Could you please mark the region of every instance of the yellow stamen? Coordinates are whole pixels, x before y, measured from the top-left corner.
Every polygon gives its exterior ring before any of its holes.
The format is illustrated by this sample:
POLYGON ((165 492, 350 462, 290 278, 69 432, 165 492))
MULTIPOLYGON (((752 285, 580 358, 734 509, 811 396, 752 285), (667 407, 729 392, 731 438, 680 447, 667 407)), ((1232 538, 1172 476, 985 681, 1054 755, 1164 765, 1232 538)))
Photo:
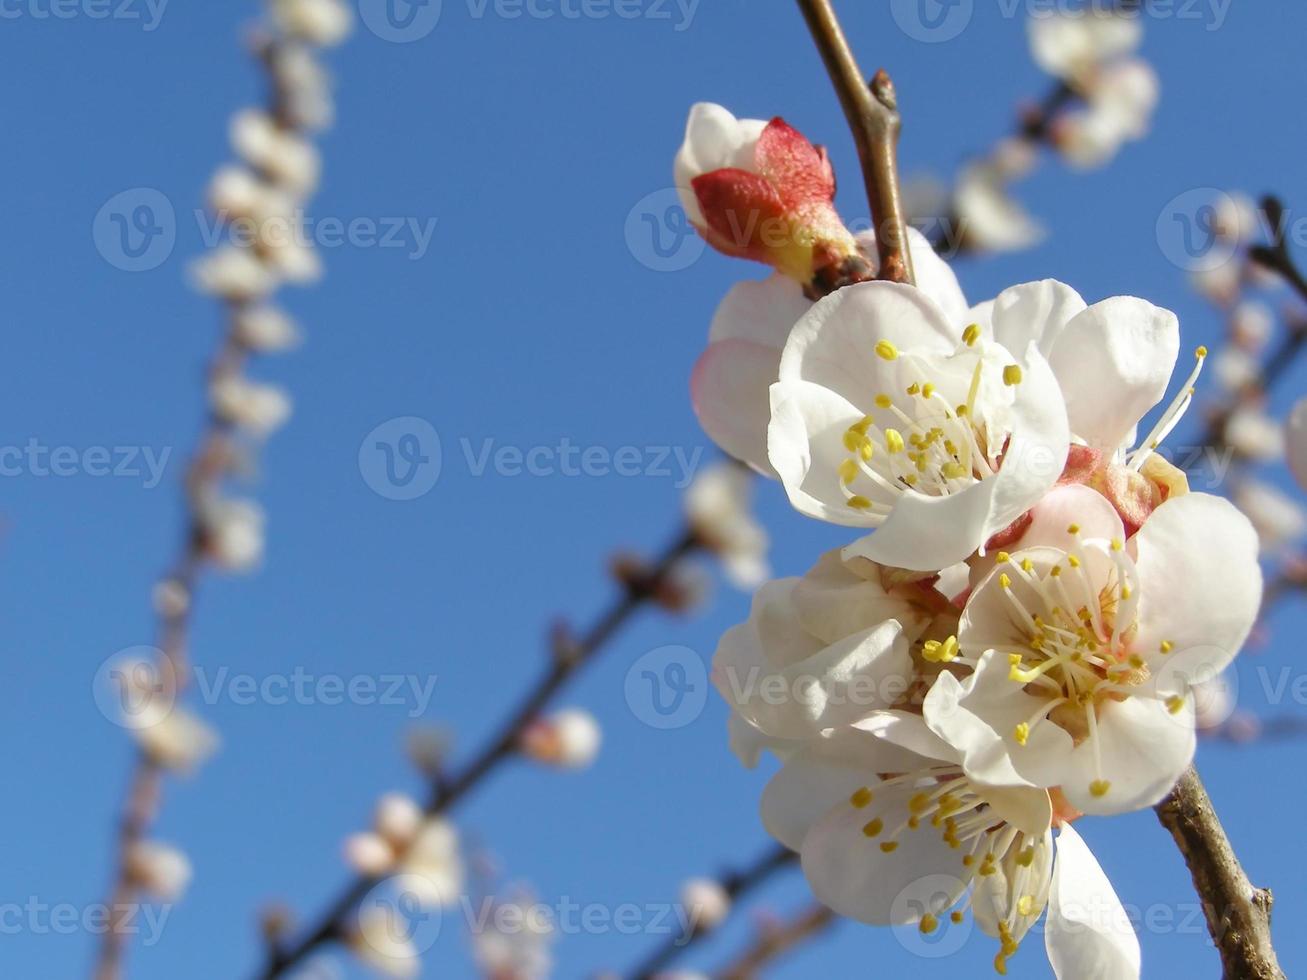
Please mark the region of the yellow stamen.
POLYGON ((1005 385, 1010 386, 1015 386, 1021 383, 1023 376, 1021 368, 1017 365, 1008 365, 1003 370, 1003 380, 1005 385))
POLYGON ((873 797, 872 791, 866 787, 862 787, 853 793, 850 799, 850 804, 856 808, 864 808, 872 801, 873 797))
POLYGON ((1101 798, 1107 795, 1111 787, 1110 781, 1101 779, 1092 781, 1089 788, 1091 795, 1096 798, 1101 798))
POLYGON ((875 347, 875 351, 878 356, 887 361, 892 361, 898 359, 899 353, 895 345, 891 342, 887 340, 880 340, 875 347))
POLYGON ((883 822, 880 818, 876 818, 864 825, 863 830, 863 834, 869 838, 873 838, 879 834, 883 829, 883 822))
POLYGON ((963 331, 962 338, 968 347, 974 346, 980 336, 981 331, 979 325, 973 323, 963 331))

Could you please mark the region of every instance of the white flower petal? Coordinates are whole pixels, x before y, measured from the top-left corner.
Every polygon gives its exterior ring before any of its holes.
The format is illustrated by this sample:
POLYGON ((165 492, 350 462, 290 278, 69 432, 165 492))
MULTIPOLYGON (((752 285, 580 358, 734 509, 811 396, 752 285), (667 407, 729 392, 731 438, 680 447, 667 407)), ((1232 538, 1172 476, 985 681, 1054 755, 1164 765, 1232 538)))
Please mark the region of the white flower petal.
POLYGON ((1059 833, 1045 931, 1048 958, 1058 980, 1138 980, 1141 968, 1141 956, 1138 938, 1111 884, 1087 846, 1070 824, 1065 824, 1059 833))
POLYGON ((1052 279, 1018 285, 1001 293, 994 302, 992 313, 993 337, 1010 351, 1025 351, 1033 342, 1045 358, 1049 356, 1058 337, 1069 322, 1087 309, 1087 305, 1078 292, 1062 283, 1052 279))
POLYGON ((1143 300, 1117 296, 1088 308, 1069 322, 1060 333, 1049 359, 1064 394, 1072 434, 1095 448, 1115 452, 1147 412, 1164 397, 1178 356, 1179 326, 1176 316, 1143 300))

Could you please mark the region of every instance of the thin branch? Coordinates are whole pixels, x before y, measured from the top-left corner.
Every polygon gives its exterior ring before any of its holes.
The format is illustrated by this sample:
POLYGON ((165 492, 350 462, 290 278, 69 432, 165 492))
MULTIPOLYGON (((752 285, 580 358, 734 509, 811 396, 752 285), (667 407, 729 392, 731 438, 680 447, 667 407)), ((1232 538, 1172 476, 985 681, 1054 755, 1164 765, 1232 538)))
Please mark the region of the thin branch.
MULTIPOLYGON (((573 639, 560 631, 554 632, 551 666, 486 746, 457 773, 436 783, 424 812, 430 819, 450 810, 507 760, 517 755, 522 733, 575 674, 594 659, 639 610, 657 600, 681 560, 704 547, 696 532, 685 528, 643 576, 625 578, 623 593, 582 636, 573 639)), ((266 980, 282 976, 321 946, 346 938, 350 912, 384 877, 361 876, 345 888, 312 927, 295 944, 274 950, 259 978, 266 980)))
POLYGON ((819 904, 815 904, 787 922, 762 928, 754 943, 730 965, 713 974, 723 980, 753 980, 760 975, 763 969, 804 943, 816 937, 836 924, 838 919, 833 911, 819 904))
POLYGON ((1174 838, 1189 868, 1197 893, 1201 898, 1210 933, 1222 959, 1225 980, 1284 980, 1273 948, 1270 924, 1272 901, 1271 891, 1253 886, 1239 862, 1197 772, 1191 767, 1181 778, 1170 795, 1155 808, 1158 818, 1174 838))
MULTIPOLYGON (((763 884, 779 871, 795 863, 797 855, 788 849, 778 846, 767 852, 744 869, 723 875, 719 883, 734 905, 740 899, 763 884)), ((635 980, 651 980, 709 932, 698 921, 691 919, 685 932, 669 940, 657 949, 629 975, 635 980)))
POLYGON ((836 90, 857 146, 876 235, 880 264, 880 278, 897 282, 914 283, 915 279, 906 230, 906 219, 900 193, 897 159, 897 146, 902 123, 892 80, 882 68, 869 83, 859 68, 830 0, 797 0, 836 90))

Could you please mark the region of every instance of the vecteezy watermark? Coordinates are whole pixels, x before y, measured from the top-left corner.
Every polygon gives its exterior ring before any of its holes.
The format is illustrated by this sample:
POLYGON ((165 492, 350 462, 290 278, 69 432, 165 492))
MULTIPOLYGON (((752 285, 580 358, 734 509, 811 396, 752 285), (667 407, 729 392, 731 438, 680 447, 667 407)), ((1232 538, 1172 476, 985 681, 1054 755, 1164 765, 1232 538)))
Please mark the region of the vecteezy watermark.
POLYGON ((134 188, 116 194, 101 207, 93 222, 93 240, 100 255, 116 268, 130 272, 144 272, 158 268, 172 255, 177 239, 177 223, 175 209, 165 194, 153 188, 134 188))
POLYGON ((152 32, 158 28, 170 0, 0 0, 0 20, 63 21, 78 19, 103 20, 139 23, 145 33, 152 32))
MULTIPOLYGON (((668 24, 677 33, 689 30, 703 0, 463 0, 468 18, 478 21, 492 18, 505 21, 533 20, 538 21, 592 21, 605 20, 642 21, 668 24)), ((428 37, 441 21, 445 0, 359 0, 360 16, 366 26, 381 39, 397 43, 410 43, 428 37)))
POLYGON ((172 453, 172 447, 126 446, 100 446, 76 447, 67 445, 49 446, 32 436, 24 445, 0 445, 0 478, 16 478, 21 477, 66 479, 81 476, 140 480, 144 489, 153 489, 159 485, 172 453))
MULTIPOLYGON (((1234 0, 1151 0, 1139 7, 1124 6, 1117 0, 997 0, 998 14, 1005 19, 1027 18, 1034 19, 1057 17, 1073 18, 1114 14, 1126 17, 1146 17, 1152 20, 1202 22, 1208 31, 1218 30, 1225 24, 1234 0)), ((890 7, 893 18, 902 32, 912 39, 926 43, 944 43, 958 38, 972 23, 976 7, 975 0, 891 0, 890 7)))
POLYGON ((624 694, 629 708, 640 721, 655 729, 668 730, 686 727, 699 718, 706 705, 709 687, 707 669, 699 654, 688 647, 672 645, 657 648, 646 653, 632 664, 625 677, 624 694))
POLYGON ((675 272, 684 270, 695 264, 705 251, 706 243, 690 222, 676 188, 667 188, 648 195, 636 204, 628 214, 624 228, 624 237, 629 251, 640 264, 656 272, 675 272))
MULTIPOLYGON (((245 246, 261 243, 273 248, 293 246, 332 250, 344 248, 398 251, 411 261, 419 261, 429 253, 438 222, 438 218, 410 216, 311 216, 301 209, 260 218, 238 217, 224 211, 212 214, 199 207, 191 212, 201 243, 212 250, 225 242, 245 246)), ((114 267, 127 272, 147 272, 159 268, 174 254, 179 234, 178 214, 169 197, 157 189, 142 187, 117 193, 102 206, 93 221, 93 241, 100 255, 114 267)))
POLYGON ((172 904, 150 904, 130 903, 109 905, 101 903, 85 905, 63 902, 47 902, 34 895, 24 901, 0 903, 0 936, 31 935, 41 936, 104 935, 111 930, 136 937, 147 947, 156 945, 173 910, 172 904))
POLYGON ((1238 229, 1240 208, 1231 196, 1215 188, 1204 187, 1188 190, 1170 200, 1161 210, 1156 223, 1157 240, 1163 254, 1172 264, 1185 271, 1199 273, 1211 272, 1222 268, 1239 255, 1241 236, 1250 233, 1271 241, 1281 241, 1298 248, 1307 247, 1307 217, 1294 217, 1286 211, 1278 227, 1273 227, 1263 212, 1257 212, 1253 228, 1238 229))
POLYGON ((504 479, 535 478, 643 478, 671 480, 677 489, 684 489, 692 480, 704 457, 704 447, 647 446, 583 446, 564 436, 551 444, 522 445, 500 442, 492 437, 457 439, 458 452, 446 458, 440 436, 432 424, 421 417, 405 416, 382 423, 365 436, 358 450, 358 465, 364 481, 376 494, 391 500, 414 500, 431 491, 451 463, 457 462, 471 478, 493 477, 504 479))

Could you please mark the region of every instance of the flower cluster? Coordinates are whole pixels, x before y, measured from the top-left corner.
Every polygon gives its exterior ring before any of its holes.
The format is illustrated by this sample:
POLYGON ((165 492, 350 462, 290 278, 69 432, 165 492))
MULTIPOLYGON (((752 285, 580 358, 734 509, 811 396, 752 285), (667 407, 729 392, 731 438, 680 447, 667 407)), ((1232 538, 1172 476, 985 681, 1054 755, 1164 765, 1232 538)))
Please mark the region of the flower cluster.
POLYGON ((779 482, 800 514, 855 530, 845 547, 824 555, 804 576, 770 582, 758 589, 748 621, 725 633, 714 660, 713 682, 732 707, 731 746, 749 766, 767 749, 784 763, 762 796, 762 818, 771 834, 798 853, 815 896, 838 913, 871 924, 914 924, 926 934, 972 917, 999 945, 999 973, 1043 913, 1049 959, 1059 977, 1137 977, 1139 944, 1112 887, 1072 824, 1081 817, 1122 814, 1158 803, 1189 765, 1195 750, 1195 688, 1231 662, 1252 628, 1263 592, 1256 534, 1248 520, 1223 498, 1189 491, 1186 477, 1156 452, 1191 404, 1206 349, 1150 426, 1144 423, 1166 399, 1181 346, 1176 316, 1141 299, 1120 296, 1090 306, 1070 287, 1053 280, 1019 285, 970 308, 947 266, 922 247, 917 285, 857 282, 812 303, 786 278, 736 286, 719 311, 692 387, 704 428, 729 452, 779 482))

